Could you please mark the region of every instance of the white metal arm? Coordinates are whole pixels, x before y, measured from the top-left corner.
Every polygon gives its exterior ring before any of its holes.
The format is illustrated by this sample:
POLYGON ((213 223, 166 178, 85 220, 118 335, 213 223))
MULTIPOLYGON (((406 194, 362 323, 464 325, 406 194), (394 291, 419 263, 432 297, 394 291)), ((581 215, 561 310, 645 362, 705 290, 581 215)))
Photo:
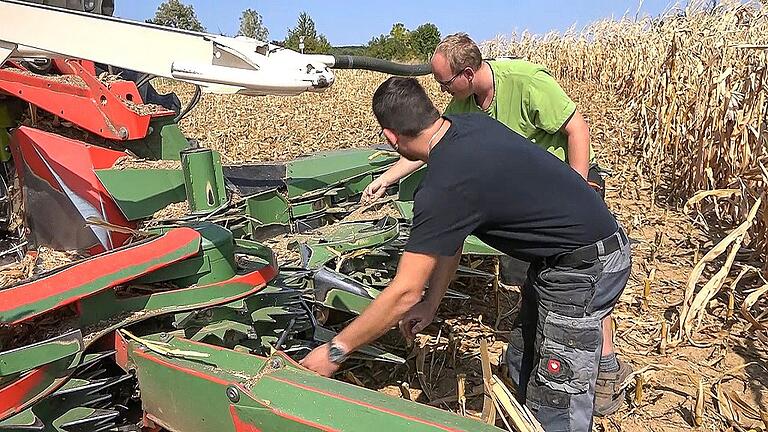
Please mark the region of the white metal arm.
POLYGON ((198 84, 207 92, 259 95, 293 95, 308 91, 321 91, 333 85, 335 75, 329 68, 333 63, 333 56, 306 55, 263 42, 243 37, 234 38, 177 29, 11 0, 0 0, 0 64, 11 58, 55 57, 78 58, 150 74, 198 84))

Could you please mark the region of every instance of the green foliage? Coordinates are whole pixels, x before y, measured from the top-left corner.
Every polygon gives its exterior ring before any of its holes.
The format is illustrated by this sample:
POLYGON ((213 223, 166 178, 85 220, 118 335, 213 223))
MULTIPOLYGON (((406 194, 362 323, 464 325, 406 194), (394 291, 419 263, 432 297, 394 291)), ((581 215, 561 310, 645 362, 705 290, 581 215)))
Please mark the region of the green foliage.
POLYGON ((326 37, 322 34, 318 34, 314 22, 306 12, 302 12, 298 19, 296 27, 289 29, 285 41, 285 47, 298 51, 300 51, 299 45, 303 35, 304 53, 329 53, 331 50, 331 46, 326 37))
POLYGON ((441 39, 441 34, 437 26, 431 23, 425 23, 416 28, 410 35, 412 49, 418 54, 420 60, 424 61, 428 61, 434 52, 441 39))
POLYGON ((344 46, 332 47, 329 54, 340 55, 344 55, 365 56, 369 55, 368 52, 367 46, 361 45, 356 46, 344 46))
POLYGON ((407 61, 417 59, 421 61, 428 60, 437 44, 440 40, 440 32, 434 24, 428 23, 422 25, 413 31, 408 30, 403 23, 395 23, 388 34, 382 34, 371 39, 368 44, 368 55, 373 57, 391 60, 407 61))
POLYGON ((262 41, 268 41, 269 33, 268 29, 263 23, 262 16, 254 10, 250 9, 243 10, 240 20, 240 26, 238 36, 244 36, 262 41))
POLYGON ((154 19, 146 20, 146 22, 175 28, 193 31, 204 32, 205 29, 196 16, 192 5, 186 6, 179 0, 167 0, 158 6, 154 19))

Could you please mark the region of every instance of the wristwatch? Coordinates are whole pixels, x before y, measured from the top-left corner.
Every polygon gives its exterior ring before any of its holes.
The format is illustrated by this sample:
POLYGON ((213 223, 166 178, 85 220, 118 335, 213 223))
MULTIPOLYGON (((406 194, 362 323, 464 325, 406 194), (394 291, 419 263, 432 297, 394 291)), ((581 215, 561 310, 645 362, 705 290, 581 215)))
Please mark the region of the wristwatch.
POLYGON ((330 361, 336 364, 340 364, 347 359, 349 354, 346 348, 342 345, 338 343, 334 340, 329 341, 329 350, 328 357, 330 361))

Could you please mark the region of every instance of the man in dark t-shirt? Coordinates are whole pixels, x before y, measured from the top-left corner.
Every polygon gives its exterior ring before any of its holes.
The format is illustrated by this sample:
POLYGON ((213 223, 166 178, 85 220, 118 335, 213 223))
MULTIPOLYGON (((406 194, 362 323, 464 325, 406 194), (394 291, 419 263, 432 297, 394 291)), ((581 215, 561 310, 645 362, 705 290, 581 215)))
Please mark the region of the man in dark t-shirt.
POLYGON ((428 161, 428 170, 415 196, 413 226, 395 278, 376 300, 330 343, 315 349, 301 363, 324 375, 332 375, 349 353, 378 337, 398 322, 406 337, 412 337, 431 322, 457 268, 464 240, 472 233, 504 253, 532 263, 523 290, 523 305, 504 359, 519 388, 519 394, 546 430, 590 431, 602 340, 601 320, 611 312, 629 277, 630 252, 627 238, 603 202, 573 169, 495 120, 483 114, 467 114, 441 117, 416 79, 392 77, 382 84, 373 97, 373 109, 387 139, 396 151, 410 160, 428 161))

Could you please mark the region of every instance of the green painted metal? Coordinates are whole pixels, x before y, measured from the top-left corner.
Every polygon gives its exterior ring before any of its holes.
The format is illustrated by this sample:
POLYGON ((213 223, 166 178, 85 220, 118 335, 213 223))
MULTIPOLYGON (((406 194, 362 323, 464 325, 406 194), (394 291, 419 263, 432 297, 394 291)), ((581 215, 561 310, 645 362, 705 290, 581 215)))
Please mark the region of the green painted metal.
MULTIPOLYGON (((162 281, 170 281, 179 286, 185 287, 197 284, 207 284, 227 280, 234 276, 236 271, 236 265, 234 255, 235 248, 232 233, 221 225, 205 222, 192 224, 187 226, 194 229, 200 233, 202 239, 198 255, 178 263, 156 271, 140 280, 141 283, 152 283, 162 281)), ((162 227, 152 231, 160 233, 166 232, 174 227, 162 227)))
POLYGON ((61 359, 74 356, 84 350, 81 331, 76 330, 60 335, 58 335, 50 339, 4 352, 0 352, 0 376, 6 376, 30 370, 61 359))
POLYGON ((343 431, 359 431, 362 424, 369 431, 391 431, 396 430, 419 431, 499 431, 495 427, 483 423, 478 420, 461 417, 443 410, 388 396, 381 393, 311 374, 286 361, 285 366, 262 376, 250 390, 254 395, 269 394, 269 407, 291 416, 299 416, 306 421, 329 429, 343 431), (344 412, 355 413, 352 415, 337 415, 344 412))
MULTIPOLYGON (((200 238, 196 237, 182 244, 178 244, 176 249, 164 255, 151 258, 122 267, 102 267, 99 274, 92 279, 81 278, 77 284, 68 287, 63 291, 53 291, 50 295, 34 297, 31 301, 9 309, 0 311, 0 323, 11 323, 27 319, 66 304, 76 297, 91 296, 112 287, 121 281, 128 281, 147 273, 151 269, 166 266, 196 253, 200 246, 200 238)), ((81 267, 86 267, 90 263, 83 261, 62 269, 56 272, 74 274, 79 272, 81 267)), ((110 256, 122 252, 122 250, 114 250, 96 257, 103 262, 110 256)), ((136 248, 147 246, 141 243, 130 246, 136 248)), ((20 290, 23 285, 19 285, 8 289, 20 290)))
POLYGON ((410 174, 399 181, 397 200, 401 201, 414 201, 415 191, 426 173, 426 167, 423 167, 418 170, 410 174))
MULTIPOLYGON (((246 198, 246 204, 245 213, 249 218, 249 232, 253 237, 257 237, 256 229, 268 226, 282 227, 286 227, 290 224, 291 220, 290 210, 288 201, 276 190, 272 190, 253 195, 246 198)), ((282 229, 287 230, 287 228, 282 229)))
POLYGON ((162 209, 173 203, 185 201, 186 197, 184 175, 181 170, 165 169, 107 169, 95 171, 97 176, 127 219, 132 221, 150 217, 157 211, 162 209))
POLYGON ((43 426, 37 417, 32 411, 31 408, 20 413, 1 422, 0 423, 0 431, 12 431, 37 430, 33 427, 37 426, 38 428, 43 426))
POLYGON ((334 229, 325 233, 321 239, 311 239, 301 245, 309 249, 309 257, 306 268, 315 269, 332 259, 352 251, 380 246, 396 238, 399 233, 399 225, 396 219, 388 217, 375 225, 363 222, 359 223, 344 223, 335 225, 334 229))
POLYGON ((0 399, 0 421, 3 421, 23 412, 28 408, 41 400, 57 388, 62 385, 80 363, 82 356, 82 351, 51 362, 41 367, 36 368, 19 376, 19 381, 24 382, 23 386, 24 394, 14 394, 15 399, 15 405, 7 409, 3 402, 8 402, 0 399))
POLYGON ((19 104, 9 100, 0 100, 0 161, 5 162, 9 161, 11 158, 11 154, 9 146, 10 140, 10 136, 7 129, 16 127, 20 116, 19 104))
MULTIPOLYGON (((195 357, 185 356, 168 357, 150 350, 135 341, 130 341, 128 350, 130 362, 136 369, 142 393, 143 406, 151 419, 160 418, 164 427, 187 432, 251 430, 274 431, 309 431, 322 430, 359 431, 361 425, 372 431, 408 430, 419 431, 499 431, 495 427, 441 410, 319 376, 302 368, 282 355, 277 354, 267 359, 235 351, 217 348, 177 338, 167 341, 168 347, 188 353, 196 353, 195 357)), ((162 341, 158 336, 145 336, 145 340, 162 341)))
POLYGON ((174 121, 172 116, 164 116, 162 117, 153 118, 150 124, 150 132, 144 139, 140 140, 124 142, 123 144, 136 155, 141 158, 152 160, 180 160, 180 152, 189 147, 189 143, 174 121))
MULTIPOLYGON (((147 295, 126 298, 118 297, 114 291, 106 291, 96 296, 81 300, 81 308, 89 312, 80 316, 80 326, 85 327, 103 321, 107 321, 119 315, 126 315, 133 319, 142 320, 148 317, 166 313, 186 311, 225 304, 255 293, 261 290, 263 286, 255 285, 247 280, 244 275, 239 275, 229 280, 177 290, 162 291, 147 295)), ((121 327, 127 325, 129 322, 115 324, 121 327)), ((260 268, 255 268, 251 270, 259 272, 260 268)))
MULTIPOLYGON (((266 285, 254 282, 273 273, 268 272, 258 278, 252 278, 248 275, 239 276, 229 281, 180 290, 161 291, 148 295, 127 298, 119 297, 114 290, 108 290, 81 300, 78 309, 84 312, 79 316, 80 328, 94 328, 86 345, 118 328, 122 328, 158 315, 205 308, 225 304, 256 293, 266 285)), ((81 351, 73 355, 47 364, 36 370, 39 377, 11 410, 4 411, 2 400, 0 400, 0 421, 21 412, 49 395, 64 382, 73 372, 75 367, 80 363, 81 351)))
POLYGON ((343 182, 337 187, 330 190, 327 194, 333 197, 332 201, 333 203, 342 202, 362 193, 365 188, 373 181, 373 174, 369 173, 365 173, 365 174, 350 178, 343 182))
POLYGON ((287 191, 289 198, 320 193, 324 193, 325 189, 349 179, 356 178, 365 173, 381 171, 399 159, 389 153, 383 154, 372 149, 350 149, 316 154, 305 158, 300 158, 287 163, 287 191))
POLYGON ((227 200, 226 191, 220 157, 218 153, 206 148, 192 148, 181 151, 181 160, 186 192, 190 210, 194 214, 205 214, 217 209, 227 200))
POLYGON ((369 306, 373 299, 367 298, 341 290, 333 289, 328 292, 326 299, 322 303, 327 306, 337 310, 359 314, 361 314, 363 310, 369 306))
POLYGON ((298 218, 315 216, 325 212, 331 205, 331 196, 324 196, 312 198, 307 200, 291 202, 291 215, 294 219, 298 218))
POLYGON ((483 255, 496 256, 503 255, 503 253, 481 241, 480 239, 473 235, 468 237, 463 244, 462 254, 483 255))
MULTIPOLYGON (((221 359, 222 355, 212 350, 205 350, 199 346, 187 346, 184 350, 199 352, 209 355, 203 362, 192 362, 177 358, 164 357, 145 349, 135 342, 129 342, 129 359, 136 371, 142 394, 142 407, 150 419, 169 430, 189 432, 227 432, 236 430, 229 414, 230 401, 227 397, 226 390, 229 384, 237 382, 235 377, 222 371, 223 367, 221 359)), ((248 355, 248 361, 239 366, 244 375, 250 371, 255 374, 255 368, 263 364, 264 360, 248 355)))

